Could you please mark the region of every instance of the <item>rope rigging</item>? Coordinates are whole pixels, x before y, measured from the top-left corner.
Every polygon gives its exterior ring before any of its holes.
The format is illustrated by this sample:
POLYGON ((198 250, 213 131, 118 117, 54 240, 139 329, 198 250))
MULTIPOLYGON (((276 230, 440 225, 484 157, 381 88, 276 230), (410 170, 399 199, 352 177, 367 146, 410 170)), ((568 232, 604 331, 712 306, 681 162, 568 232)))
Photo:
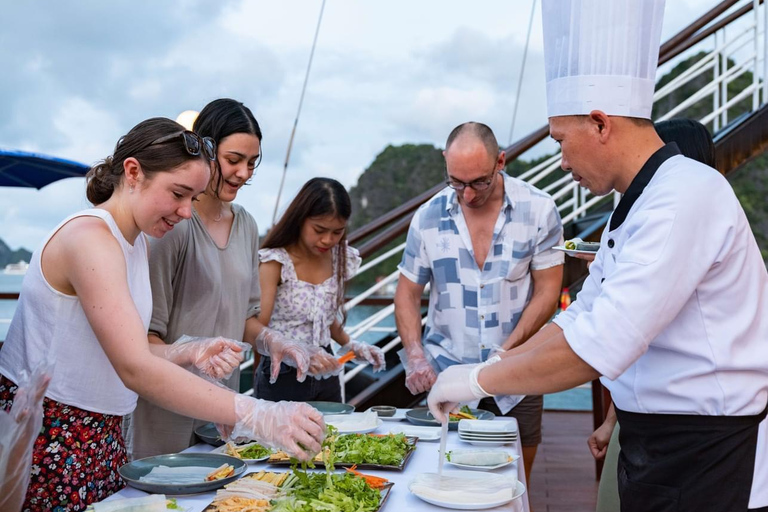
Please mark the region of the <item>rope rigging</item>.
POLYGON ((305 76, 297 111, 292 130, 289 140, 282 174, 272 219, 272 224, 275 225, 279 205, 287 171, 288 166, 293 143, 295 136, 297 127, 306 90, 318 37, 324 10, 326 0, 323 0, 319 14, 318 20, 305 76))

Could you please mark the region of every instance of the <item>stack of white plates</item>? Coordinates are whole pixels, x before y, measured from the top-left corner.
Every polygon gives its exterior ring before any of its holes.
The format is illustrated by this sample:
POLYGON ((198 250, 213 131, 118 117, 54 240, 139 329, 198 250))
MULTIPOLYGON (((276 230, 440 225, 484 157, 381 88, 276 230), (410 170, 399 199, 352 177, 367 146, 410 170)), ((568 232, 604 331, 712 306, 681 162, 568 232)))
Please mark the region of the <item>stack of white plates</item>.
POLYGON ((469 419, 463 419, 459 421, 458 431, 460 439, 473 445, 486 446, 499 446, 515 442, 518 438, 517 425, 515 421, 467 420, 469 419))

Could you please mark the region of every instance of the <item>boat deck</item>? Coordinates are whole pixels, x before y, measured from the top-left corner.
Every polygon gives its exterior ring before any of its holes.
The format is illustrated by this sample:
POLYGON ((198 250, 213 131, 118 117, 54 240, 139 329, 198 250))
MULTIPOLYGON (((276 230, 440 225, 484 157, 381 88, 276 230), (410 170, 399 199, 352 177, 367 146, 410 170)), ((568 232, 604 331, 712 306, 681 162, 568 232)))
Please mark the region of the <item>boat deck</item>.
POLYGON ((595 464, 587 446, 587 439, 593 430, 591 412, 572 412, 544 411, 542 423, 542 443, 539 447, 532 471, 529 496, 532 512, 595 512, 598 483, 595 477, 595 464))

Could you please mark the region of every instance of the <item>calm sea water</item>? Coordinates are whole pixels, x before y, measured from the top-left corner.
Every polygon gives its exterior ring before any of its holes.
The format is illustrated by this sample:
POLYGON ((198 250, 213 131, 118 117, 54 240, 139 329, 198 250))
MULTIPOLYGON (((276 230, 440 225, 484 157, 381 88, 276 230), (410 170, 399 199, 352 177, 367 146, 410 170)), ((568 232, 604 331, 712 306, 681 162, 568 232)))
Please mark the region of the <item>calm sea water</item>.
MULTIPOLYGON (((9 324, 16 306, 16 300, 0 300, 0 340, 4 340, 6 336, 9 324)), ((0 292, 6 293, 11 292, 19 293, 24 275, 10 275, 2 273, 0 268, 0 292)))
MULTIPOLYGON (((583 388, 579 388, 544 396, 545 409, 556 410, 591 410, 591 393, 589 389, 583 388)), ((0 300, 0 340, 4 340, 16 306, 17 301, 5 300, 0 300)), ((380 307, 366 306, 358 306, 351 311, 347 320, 347 327, 353 327, 372 314, 381 309, 380 307)), ((0 272, 0 292, 20 292, 24 275, 8 275, 0 272)), ((360 341, 374 343, 383 337, 385 333, 370 332, 360 337, 360 341)), ((391 316, 381 322, 379 326, 394 327, 394 317, 391 316)))

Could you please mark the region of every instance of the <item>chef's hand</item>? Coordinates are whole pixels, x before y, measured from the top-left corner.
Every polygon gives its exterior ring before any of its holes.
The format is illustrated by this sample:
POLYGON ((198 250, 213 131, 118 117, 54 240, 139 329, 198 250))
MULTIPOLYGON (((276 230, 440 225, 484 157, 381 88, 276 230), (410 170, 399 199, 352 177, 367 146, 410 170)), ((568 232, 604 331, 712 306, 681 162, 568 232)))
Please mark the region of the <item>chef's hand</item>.
POLYGON ((167 347, 166 356, 169 360, 177 362, 182 366, 192 366, 204 375, 215 380, 220 380, 228 378, 243 360, 245 350, 250 347, 244 343, 220 337, 214 338, 192 338, 192 341, 186 341, 191 338, 184 336, 167 347))
POLYGON ((594 260, 596 256, 596 253, 585 254, 581 253, 577 253, 570 256, 579 259, 581 259, 587 262, 587 268, 590 268, 589 267, 594 260))
POLYGON ((287 339, 278 332, 268 328, 263 328, 255 340, 255 347, 258 352, 271 358, 270 384, 274 384, 278 377, 281 363, 284 363, 297 369, 297 382, 303 382, 310 365, 311 347, 307 344, 287 339))
POLYGON ((590 436, 587 441, 591 453, 596 460, 603 460, 607 452, 608 445, 616 425, 617 419, 612 404, 605 419, 605 420, 590 436))
POLYGON ((351 339, 346 345, 343 345, 337 356, 342 356, 351 351, 355 354, 354 361, 360 364, 368 363, 373 366, 373 371, 377 372, 385 369, 385 355, 383 351, 375 345, 371 345, 351 339))
POLYGON ((473 365, 467 364, 451 366, 441 372, 431 390, 428 396, 428 405, 431 413, 441 424, 449 420, 448 415, 462 402, 473 401, 492 396, 480 387, 478 380, 478 376, 481 370, 487 366, 498 362, 501 358, 497 355, 490 358, 485 362, 473 365))
POLYGON ((402 351, 398 352, 405 368, 406 376, 406 386, 412 394, 416 395, 428 391, 433 385, 437 379, 436 373, 427 360, 421 348, 407 353, 402 351))
POLYGON ((313 346, 310 349, 311 356, 308 372, 309 375, 318 379, 326 379, 339 374, 343 368, 342 366, 333 355, 321 347, 313 346))
POLYGON ((298 402, 271 402, 239 394, 235 398, 236 423, 231 433, 231 438, 242 438, 255 439, 262 445, 283 450, 290 456, 303 461, 310 461, 321 449, 321 445, 325 437, 325 425, 322 414, 316 409, 304 403, 298 402))

